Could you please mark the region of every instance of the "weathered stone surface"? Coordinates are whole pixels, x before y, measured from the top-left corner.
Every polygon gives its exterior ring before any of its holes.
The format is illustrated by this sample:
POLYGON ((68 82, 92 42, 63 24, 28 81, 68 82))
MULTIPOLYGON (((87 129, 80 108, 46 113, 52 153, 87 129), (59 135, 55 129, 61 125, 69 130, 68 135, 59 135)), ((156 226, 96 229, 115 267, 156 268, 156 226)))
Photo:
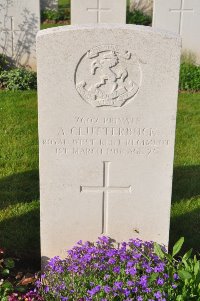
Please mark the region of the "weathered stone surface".
POLYGON ((49 9, 58 9, 58 0, 40 0, 41 2, 41 8, 42 10, 49 9))
POLYGON ((139 10, 143 11, 146 15, 152 16, 153 14, 153 0, 131 0, 130 3, 130 11, 139 10))
POLYGON ((0 52, 6 55, 12 59, 16 64, 16 65, 30 67, 33 69, 36 69, 36 35, 40 28, 40 9, 39 0, 1 0, 0 5, 0 52))
POLYGON ((102 23, 117 23, 126 24, 126 0, 72 0, 71 3, 71 24, 73 25, 77 24, 102 23))
POLYGON ((176 33, 181 35, 182 39, 183 52, 189 52, 193 53, 196 57, 198 63, 200 64, 200 35, 199 31, 200 27, 200 1, 198 0, 154 0, 154 9, 153 24, 154 28, 161 29, 176 33))
POLYGON ((173 35, 154 31, 150 28, 128 25, 87 25, 83 26, 70 26, 42 31, 38 34, 37 45, 38 67, 40 163, 41 223, 41 242, 43 259, 56 255, 65 256, 65 250, 71 247, 79 240, 96 240, 101 234, 108 235, 118 241, 136 237, 146 240, 153 240, 168 245, 173 162, 180 55, 180 39, 173 35))

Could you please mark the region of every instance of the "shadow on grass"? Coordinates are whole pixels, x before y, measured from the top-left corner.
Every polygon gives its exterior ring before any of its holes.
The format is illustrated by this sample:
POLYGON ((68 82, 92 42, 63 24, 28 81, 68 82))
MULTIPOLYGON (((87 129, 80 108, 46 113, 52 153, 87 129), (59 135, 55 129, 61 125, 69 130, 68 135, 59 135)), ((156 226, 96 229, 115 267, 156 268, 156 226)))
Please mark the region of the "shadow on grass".
POLYGON ((32 202, 30 201, 35 200, 39 199, 39 171, 37 170, 32 170, 30 171, 29 171, 17 174, 0 179, 0 210, 5 208, 10 205, 19 204, 17 203, 32 202))
POLYGON ((0 247, 5 248, 8 255, 21 259, 20 264, 21 266, 29 265, 33 267, 35 266, 39 268, 40 262, 40 229, 39 206, 39 173, 37 169, 13 175, 0 180, 0 210, 2 210, 4 219, 0 223, 0 247), (4 211, 8 209, 8 218, 4 212, 4 211))
POLYGON ((173 182, 172 203, 175 203, 185 199, 191 199, 189 198, 200 196, 200 166, 181 166, 179 167, 175 167, 174 171, 173 182))
POLYGON ((185 214, 171 218, 170 237, 170 250, 172 250, 172 248, 175 243, 180 237, 184 237, 185 239, 185 243, 183 247, 182 252, 186 252, 187 251, 192 247, 195 253, 199 253, 200 251, 200 208, 195 210, 194 210, 185 214))
POLYGON ((11 218, 6 219, 0 222, 0 231, 1 235, 0 242, 0 247, 2 247, 6 250, 6 254, 9 256, 16 257, 20 259, 20 266, 24 266, 30 267, 39 268, 40 264, 40 235, 39 212, 39 204, 34 208, 30 208, 33 209, 24 214, 18 216, 14 216, 11 218))
MULTIPOLYGON (((195 209, 177 216, 171 216, 170 239, 170 250, 176 241, 181 237, 185 237, 185 243, 183 247, 183 252, 193 248, 196 254, 200 252, 200 208, 195 209)), ((174 172, 173 183, 172 202, 173 204, 183 202, 192 199, 194 200, 200 198, 200 166, 181 166, 179 167, 175 167, 174 172)), ((182 208, 180 206, 180 211, 182 208)))

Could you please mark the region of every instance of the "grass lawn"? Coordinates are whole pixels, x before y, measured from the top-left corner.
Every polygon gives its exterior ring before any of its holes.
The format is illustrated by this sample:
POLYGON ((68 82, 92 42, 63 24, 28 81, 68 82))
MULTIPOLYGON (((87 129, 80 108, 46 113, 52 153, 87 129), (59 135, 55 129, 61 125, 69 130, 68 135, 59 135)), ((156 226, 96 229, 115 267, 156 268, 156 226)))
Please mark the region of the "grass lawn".
POLYGON ((41 24, 41 30, 55 27, 63 26, 66 24, 48 24, 50 23, 44 24, 45 23, 41 24))
MULTIPOLYGON (((39 259, 39 188, 38 165, 38 146, 37 123, 37 104, 35 91, 17 92, 6 92, 0 91, 0 118, 1 122, 0 133, 1 144, 0 157, 0 247, 5 247, 11 254, 24 258, 31 264, 39 259)), ((177 132, 173 188, 173 194, 170 239, 171 244, 181 236, 186 237, 186 249, 193 247, 196 251, 200 251, 200 143, 200 94, 181 94, 179 98, 179 104, 177 128, 177 132)))
POLYGON ((172 203, 171 222, 170 241, 172 245, 178 237, 183 236, 186 238, 186 249, 193 247, 196 251, 200 252, 200 94, 182 94, 179 98, 179 103, 176 138, 175 158, 174 171, 173 190, 172 203))
POLYGON ((0 136, 1 145, 0 152, 0 247, 5 247, 13 255, 20 256, 24 258, 32 259, 39 258, 39 194, 38 159, 38 146, 37 123, 37 111, 36 92, 0 92, 0 121, 1 119, 0 136))

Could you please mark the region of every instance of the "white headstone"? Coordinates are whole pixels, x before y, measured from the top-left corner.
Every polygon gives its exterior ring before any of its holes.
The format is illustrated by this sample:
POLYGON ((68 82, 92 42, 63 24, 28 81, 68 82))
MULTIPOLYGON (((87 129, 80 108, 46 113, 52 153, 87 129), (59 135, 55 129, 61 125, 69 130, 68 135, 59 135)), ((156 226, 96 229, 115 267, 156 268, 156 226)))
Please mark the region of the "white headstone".
POLYGON ((37 43, 38 71, 40 159, 41 233, 42 257, 51 257, 55 255, 65 256, 65 250, 71 247, 80 239, 94 241, 101 235, 107 235, 119 241, 135 237, 145 240, 153 240, 168 245, 174 147, 179 70, 180 48, 180 38, 166 33, 154 32, 151 28, 129 25, 105 25, 70 26, 39 31, 37 43))
POLYGON ((58 0, 41 0, 41 8, 42 10, 49 9, 56 9, 57 11, 58 7, 58 0))
POLYGON ((72 25, 76 24, 103 23, 117 23, 126 24, 126 0, 75 0, 71 0, 71 23, 72 25))
POLYGON ((0 52, 6 55, 12 59, 17 65, 31 67, 32 69, 36 69, 36 35, 40 28, 40 9, 39 0, 1 0, 0 5, 0 52))
POLYGON ((195 54, 198 63, 200 63, 200 1, 198 0, 154 0, 154 6, 153 27, 159 29, 167 30, 181 35, 182 39, 182 45, 184 51, 189 51, 195 54))

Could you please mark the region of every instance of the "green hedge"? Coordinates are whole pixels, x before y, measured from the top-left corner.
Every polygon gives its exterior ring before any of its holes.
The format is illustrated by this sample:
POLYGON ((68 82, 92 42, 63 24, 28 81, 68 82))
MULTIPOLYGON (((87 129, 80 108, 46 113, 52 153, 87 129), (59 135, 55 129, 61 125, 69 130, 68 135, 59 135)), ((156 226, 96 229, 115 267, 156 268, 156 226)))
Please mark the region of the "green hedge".
POLYGON ((55 10, 47 9, 42 11, 41 14, 41 16, 42 22, 49 21, 54 21, 55 23, 61 21, 65 21, 70 20, 70 9, 68 8, 61 8, 63 9, 55 10))
POLYGON ((200 91, 200 66, 198 66, 185 62, 181 64, 180 74, 180 78, 179 89, 185 91, 195 92, 200 91))
POLYGON ((14 90, 12 91, 21 90, 27 90, 36 89, 37 87, 37 77, 35 72, 28 70, 27 70, 24 68, 14 68, 14 69, 7 71, 2 71, 0 74, 0 88, 8 90, 14 90))
POLYGON ((13 64, 6 55, 2 54, 0 54, 0 89, 11 90, 25 90, 36 89, 37 87, 37 77, 36 73, 30 70, 28 70, 24 68, 17 68, 13 66, 13 64))
MULTIPOLYGON (((41 16, 42 22, 50 21, 54 21, 55 23, 61 21, 65 21, 70 20, 70 8, 68 7, 64 7, 66 8, 59 8, 58 10, 54 10, 48 9, 42 11, 41 16)), ((127 8, 127 23, 129 24, 133 24, 150 26, 152 22, 152 17, 149 16, 144 14, 142 11, 138 10, 136 10, 132 12, 129 11, 129 8, 127 8)))
POLYGON ((141 25, 150 26, 152 23, 152 17, 144 14, 143 12, 139 10, 134 10, 136 11, 130 12, 127 8, 127 24, 132 24, 141 25))

